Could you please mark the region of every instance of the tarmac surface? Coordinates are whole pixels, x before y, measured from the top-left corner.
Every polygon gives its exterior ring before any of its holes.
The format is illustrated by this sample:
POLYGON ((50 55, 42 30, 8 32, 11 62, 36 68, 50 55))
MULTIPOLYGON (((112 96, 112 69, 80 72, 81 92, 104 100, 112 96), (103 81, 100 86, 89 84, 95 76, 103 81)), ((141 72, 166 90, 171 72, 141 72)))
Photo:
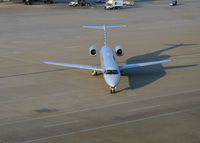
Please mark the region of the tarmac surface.
POLYGON ((0 4, 0 143, 161 143, 200 143, 200 137, 200 43, 200 0, 183 0, 175 7, 170 7, 168 0, 137 1, 135 7, 127 7, 121 10, 105 11, 101 7, 71 8, 60 5, 52 5, 48 6, 42 5, 25 6, 18 4, 0 4), (117 88, 117 94, 111 94, 101 74, 97 76, 91 76, 91 71, 42 64, 42 61, 52 61, 82 64, 100 65, 99 57, 89 57, 88 50, 91 45, 96 45, 99 49, 103 43, 103 31, 97 30, 84 29, 81 25, 103 25, 101 24, 116 25, 125 24, 128 28, 116 29, 108 32, 108 44, 113 48, 117 45, 122 45, 125 50, 124 57, 115 57, 119 65, 142 62, 171 59, 171 63, 160 64, 126 71, 117 88))

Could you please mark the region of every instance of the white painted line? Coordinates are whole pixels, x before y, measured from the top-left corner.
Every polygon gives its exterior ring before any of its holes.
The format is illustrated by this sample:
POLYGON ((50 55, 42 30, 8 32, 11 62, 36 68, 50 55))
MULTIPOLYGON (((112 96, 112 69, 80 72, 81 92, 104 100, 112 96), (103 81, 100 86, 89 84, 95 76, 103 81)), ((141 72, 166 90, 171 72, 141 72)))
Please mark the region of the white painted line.
POLYGON ((21 120, 9 122, 1 123, 0 126, 10 125, 17 124, 30 121, 45 119, 54 117, 59 116, 71 114, 83 112, 95 110, 107 108, 115 106, 120 105, 131 103, 145 101, 154 99, 159 98, 171 96, 174 96, 182 94, 190 93, 200 91, 200 89, 193 89, 191 90, 187 90, 174 93, 170 94, 155 96, 147 98, 137 99, 127 101, 123 102, 116 103, 100 106, 96 107, 92 107, 79 110, 77 110, 69 112, 65 112, 60 114, 45 116, 36 118, 32 118, 21 120))
POLYGON ((73 48, 80 48, 80 46, 71 46, 67 47, 63 47, 68 49, 73 48))
POLYGON ((128 110, 128 112, 132 112, 142 110, 155 108, 161 106, 159 105, 156 105, 152 106, 148 106, 140 108, 128 110))
POLYGON ((179 110, 174 112, 170 112, 156 115, 143 118, 141 118, 134 120, 126 121, 113 124, 105 125, 106 126, 101 126, 93 128, 85 129, 81 130, 68 133, 52 136, 41 138, 36 139, 32 140, 28 140, 20 143, 28 143, 40 141, 45 140, 61 137, 66 136, 73 135, 77 134, 82 133, 93 131, 106 128, 114 127, 122 125, 131 124, 129 123, 134 123, 146 120, 154 119, 162 117, 164 117, 168 116, 182 113, 194 110, 199 110, 200 108, 200 107, 196 107, 198 108, 189 109, 179 110))
POLYGON ((30 121, 39 120, 53 117, 54 117, 58 115, 48 115, 50 116, 46 116, 35 118, 30 118, 22 120, 15 121, 2 123, 1 122, 0 126, 4 126, 9 125, 17 124, 30 121))
POLYGON ((67 125, 80 122, 79 120, 74 120, 76 121, 72 121, 66 122, 58 123, 50 125, 44 126, 44 128, 55 127, 56 126, 67 125))

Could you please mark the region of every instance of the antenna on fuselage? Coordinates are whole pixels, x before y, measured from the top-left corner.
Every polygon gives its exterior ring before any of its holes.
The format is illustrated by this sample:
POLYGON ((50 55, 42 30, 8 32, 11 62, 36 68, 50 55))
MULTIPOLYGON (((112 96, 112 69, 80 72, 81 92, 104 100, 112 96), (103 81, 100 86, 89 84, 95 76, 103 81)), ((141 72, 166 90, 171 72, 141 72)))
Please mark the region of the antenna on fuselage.
POLYGON ((112 26, 108 26, 105 24, 102 26, 82 26, 85 28, 100 29, 103 29, 104 31, 104 45, 107 45, 107 29, 114 28, 122 28, 127 26, 125 25, 118 25, 112 26))

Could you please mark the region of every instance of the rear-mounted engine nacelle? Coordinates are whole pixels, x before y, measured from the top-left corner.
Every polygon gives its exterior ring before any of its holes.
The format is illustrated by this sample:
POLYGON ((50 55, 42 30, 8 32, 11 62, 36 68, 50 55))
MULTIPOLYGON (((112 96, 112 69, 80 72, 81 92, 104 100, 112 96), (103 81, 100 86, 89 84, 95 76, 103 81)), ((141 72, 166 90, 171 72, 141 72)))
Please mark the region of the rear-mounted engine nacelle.
POLYGON ((95 47, 97 46, 91 46, 89 50, 89 54, 92 56, 96 56, 98 51, 99 50, 95 47))
POLYGON ((124 50, 122 46, 119 45, 115 47, 115 52, 117 56, 123 56, 124 52, 124 50))

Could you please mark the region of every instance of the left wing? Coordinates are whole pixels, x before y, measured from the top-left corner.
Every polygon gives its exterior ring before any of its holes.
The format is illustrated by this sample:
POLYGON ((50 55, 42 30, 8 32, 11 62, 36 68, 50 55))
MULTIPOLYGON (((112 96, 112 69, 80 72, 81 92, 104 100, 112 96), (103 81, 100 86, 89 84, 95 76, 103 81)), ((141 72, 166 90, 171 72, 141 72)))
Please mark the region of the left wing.
POLYGON ((42 63, 55 65, 62 66, 71 67, 76 68, 87 69, 91 70, 102 71, 102 68, 99 66, 95 66, 87 65, 75 64, 63 63, 51 62, 45 61, 42 63))
POLYGON ((160 61, 148 62, 143 63, 131 64, 119 66, 120 71, 121 70, 133 68, 145 66, 157 64, 171 62, 171 60, 162 60, 164 61, 160 61))

